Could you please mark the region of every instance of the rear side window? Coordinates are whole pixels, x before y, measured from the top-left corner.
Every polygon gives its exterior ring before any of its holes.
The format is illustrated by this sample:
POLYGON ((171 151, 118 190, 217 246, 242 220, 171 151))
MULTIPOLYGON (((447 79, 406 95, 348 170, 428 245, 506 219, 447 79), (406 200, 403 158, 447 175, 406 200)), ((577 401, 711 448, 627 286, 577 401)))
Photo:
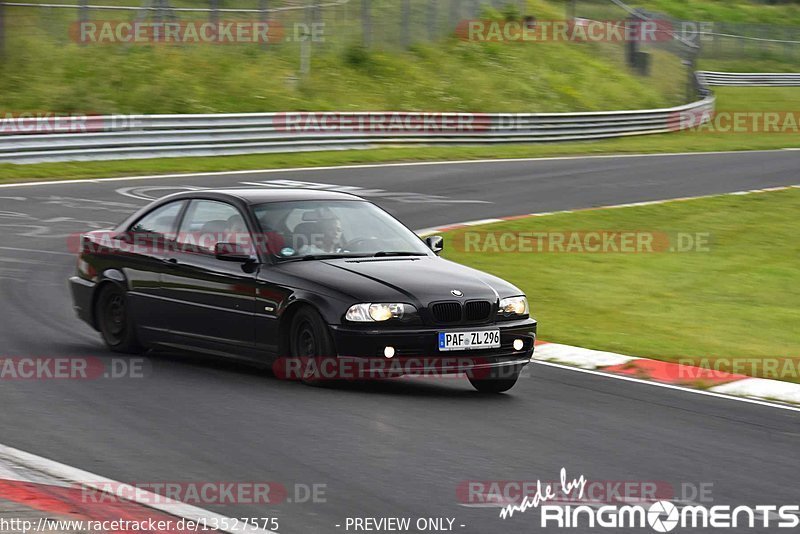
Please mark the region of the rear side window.
POLYGON ((144 216, 137 222, 131 226, 130 231, 139 234, 147 234, 174 239, 177 225, 177 220, 184 203, 183 201, 176 201, 157 208, 144 216))
POLYGON ((231 205, 223 202, 207 200, 192 200, 181 225, 178 242, 184 246, 184 250, 203 253, 211 253, 217 243, 235 243, 250 248, 251 240, 245 221, 238 209, 231 205))

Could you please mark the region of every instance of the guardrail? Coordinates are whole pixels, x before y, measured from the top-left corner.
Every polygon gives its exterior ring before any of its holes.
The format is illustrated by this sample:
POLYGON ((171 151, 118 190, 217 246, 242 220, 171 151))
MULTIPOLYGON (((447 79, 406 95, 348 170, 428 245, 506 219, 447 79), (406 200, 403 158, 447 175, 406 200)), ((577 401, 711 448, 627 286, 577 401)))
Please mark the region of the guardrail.
POLYGON ((800 73, 737 73, 702 71, 696 72, 698 79, 708 86, 800 86, 800 73))
POLYGON ((697 121, 680 120, 687 116, 704 121, 713 116, 715 101, 709 85, 737 85, 800 86, 800 73, 725 73, 700 71, 696 73, 697 89, 701 99, 690 104, 664 109, 574 113, 536 113, 502 114, 383 112, 258 113, 244 114, 99 116, 85 118, 72 125, 75 129, 65 133, 53 125, 53 118, 22 119, 17 129, 0 128, 0 162, 26 163, 193 156, 235 155, 259 153, 357 149, 397 145, 450 145, 574 141, 671 132, 698 125, 697 121))
POLYGON ((699 101, 672 108, 607 112, 507 114, 431 113, 400 112, 396 113, 359 112, 283 113, 185 115, 98 116, 81 119, 66 125, 79 131, 67 133, 59 132, 52 118, 30 118, 18 123, 18 129, 0 128, 0 162, 26 163, 191 156, 202 156, 354 149, 396 145, 449 145, 573 141, 670 132, 682 128, 681 115, 706 116, 714 112, 714 97, 709 93, 699 101), (41 133, 51 128, 57 131, 41 133))

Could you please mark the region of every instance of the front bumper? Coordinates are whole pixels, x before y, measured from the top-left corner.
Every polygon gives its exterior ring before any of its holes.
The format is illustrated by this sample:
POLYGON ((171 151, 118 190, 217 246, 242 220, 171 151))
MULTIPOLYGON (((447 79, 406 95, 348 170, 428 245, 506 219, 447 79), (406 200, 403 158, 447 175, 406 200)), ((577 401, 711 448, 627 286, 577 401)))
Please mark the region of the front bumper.
POLYGON ((73 303, 73 307, 79 318, 86 322, 95 329, 96 327, 93 316, 92 302, 94 290, 96 283, 76 276, 69 277, 69 285, 73 303))
POLYGON ((383 375, 389 371, 396 375, 440 373, 449 374, 504 368, 521 368, 529 363, 533 354, 537 323, 532 318, 516 321, 505 321, 487 325, 446 327, 423 326, 403 328, 388 327, 380 328, 367 328, 345 325, 335 325, 331 328, 339 360, 352 360, 361 364, 362 368, 375 369, 383 375), (475 350, 440 352, 438 346, 438 333, 444 331, 476 331, 500 329, 501 344, 499 348, 475 350), (395 355, 390 359, 384 356, 385 347, 394 347, 395 355), (524 344, 522 350, 515 350, 512 343, 517 339, 522 339, 524 344))

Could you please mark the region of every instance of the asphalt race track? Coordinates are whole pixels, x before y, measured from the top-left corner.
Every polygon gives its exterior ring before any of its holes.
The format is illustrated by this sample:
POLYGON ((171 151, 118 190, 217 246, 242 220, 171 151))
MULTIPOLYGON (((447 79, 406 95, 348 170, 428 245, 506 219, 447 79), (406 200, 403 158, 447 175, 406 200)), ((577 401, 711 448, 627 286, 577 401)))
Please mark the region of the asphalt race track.
MULTIPOLYGON (((797 504, 800 439, 800 413, 537 365, 509 394, 489 397, 477 394, 465 379, 416 379, 316 388, 276 380, 265 372, 196 355, 148 355, 143 379, 0 381, 0 443, 121 481, 277 481, 293 491, 294 485, 325 484, 325 503, 286 503, 269 508, 243 504, 203 506, 231 517, 279 517, 281 534, 343 533, 347 516, 455 517, 454 530, 467 533, 541 532, 534 510, 502 521, 497 507, 465 506, 456 498, 459 485, 470 480, 556 480, 562 467, 572 476, 614 481, 666 481, 678 491, 682 483, 712 483, 714 504, 797 504)), ((67 249, 67 236, 90 228, 109 227, 151 198, 189 187, 235 187, 247 182, 275 188, 297 182, 351 186, 392 212, 414 229, 483 218, 736 191, 798 183, 799 152, 777 151, 704 155, 602 158, 292 171, 0 188, 0 292, 3 308, 0 324, 1 354, 12 356, 94 356, 110 359, 97 334, 74 317, 65 282, 76 262, 67 249)))

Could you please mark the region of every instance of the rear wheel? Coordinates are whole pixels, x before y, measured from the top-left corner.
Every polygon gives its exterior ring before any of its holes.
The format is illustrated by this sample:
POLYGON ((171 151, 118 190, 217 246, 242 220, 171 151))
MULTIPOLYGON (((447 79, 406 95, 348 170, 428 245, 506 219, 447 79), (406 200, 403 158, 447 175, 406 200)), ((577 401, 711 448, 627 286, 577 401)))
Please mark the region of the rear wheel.
POLYGON ((109 349, 115 352, 137 354, 143 352, 143 347, 139 344, 136 334, 136 327, 129 313, 126 293, 120 288, 113 284, 107 284, 102 288, 97 300, 95 308, 95 315, 99 329, 105 342, 109 349))
MULTIPOLYGON (((317 386, 323 383, 330 383, 334 377, 323 375, 323 362, 330 359, 336 359, 334 345, 327 325, 319 314, 310 307, 305 307, 296 313, 292 321, 290 336, 290 344, 291 356, 301 362, 300 369, 300 378, 305 384, 317 386)), ((337 366, 332 366, 335 371, 337 366)))
POLYGON ((468 373, 467 375, 470 382, 476 390, 482 393, 496 394, 505 392, 511 389, 517 383, 522 368, 517 367, 515 368, 501 367, 499 368, 494 368, 484 373, 468 373))

